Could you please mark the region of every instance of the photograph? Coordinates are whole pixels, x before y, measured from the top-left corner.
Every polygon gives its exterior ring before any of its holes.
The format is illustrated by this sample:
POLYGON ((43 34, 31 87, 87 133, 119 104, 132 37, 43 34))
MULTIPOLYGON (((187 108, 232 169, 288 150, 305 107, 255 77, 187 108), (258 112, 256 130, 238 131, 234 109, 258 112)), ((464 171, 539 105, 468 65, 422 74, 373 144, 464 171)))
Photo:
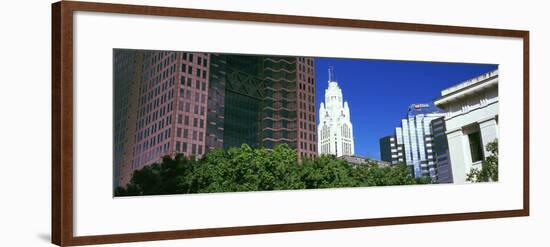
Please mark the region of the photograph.
MULTIPOLYGON (((533 221, 531 212, 542 210, 532 196, 541 197, 533 187, 545 172, 532 172, 531 168, 541 168, 544 144, 536 125, 544 125, 536 111, 545 107, 536 99, 545 94, 530 68, 538 66, 541 42, 533 42, 542 29, 520 10, 512 24, 509 12, 521 8, 511 5, 501 11, 489 11, 494 4, 476 8, 457 6, 451 10, 431 4, 403 9, 419 11, 396 11, 394 3, 387 10, 348 4, 322 6, 273 3, 272 7, 205 5, 178 3, 122 3, 62 1, 51 4, 48 14, 52 21, 37 23, 51 25, 47 42, 33 42, 52 46, 38 49, 51 63, 49 89, 36 90, 27 83, 7 83, 35 96, 15 97, 26 102, 31 110, 24 110, 19 103, 6 104, 12 124, 24 126, 22 131, 6 128, 15 139, 7 142, 20 152, 28 140, 20 135, 41 126, 50 129, 37 131, 40 135, 49 134, 50 148, 39 148, 51 152, 50 171, 25 172, 42 185, 29 187, 34 192, 12 191, 34 201, 35 194, 50 202, 47 225, 39 232, 49 234, 51 243, 61 246, 130 243, 155 246, 189 241, 241 239, 298 236, 303 232, 328 245, 352 241, 382 245, 399 234, 406 244, 426 232, 438 232, 422 243, 458 240, 460 245, 497 240, 508 243, 510 239, 488 236, 486 229, 512 233, 517 227, 512 224, 533 221), (42 97, 52 104, 33 104, 31 100, 50 89, 51 93, 42 97), (455 238, 457 230, 480 234, 471 238, 455 238), (38 125, 15 114, 35 119, 51 120, 49 124, 38 125), (50 193, 34 193, 38 187, 51 189, 50 193), (331 231, 344 237, 326 238, 331 231), (34 115, 50 111, 51 118, 34 115)), ((22 76, 34 73, 13 73, 19 82, 22 76)), ((309 236, 299 245, 312 245, 309 236)), ((279 244, 276 240, 252 245, 279 244)), ((26 155, 12 152, 16 160, 26 155)))
POLYGON ((499 107, 498 92, 499 64, 459 63, 440 61, 414 61, 249 54, 211 53, 205 52, 121 49, 117 48, 113 50, 113 189, 114 197, 131 196, 288 190, 439 184, 464 184, 484 182, 498 182, 498 125, 499 107))

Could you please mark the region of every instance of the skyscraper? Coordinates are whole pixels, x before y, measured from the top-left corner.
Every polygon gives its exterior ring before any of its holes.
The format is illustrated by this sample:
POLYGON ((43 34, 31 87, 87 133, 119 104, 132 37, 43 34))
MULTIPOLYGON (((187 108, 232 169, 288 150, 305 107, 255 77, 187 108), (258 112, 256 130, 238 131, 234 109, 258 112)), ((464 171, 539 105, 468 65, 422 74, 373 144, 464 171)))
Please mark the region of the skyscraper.
POLYGON ((450 160, 448 142, 446 134, 446 130, 444 117, 440 117, 431 121, 431 127, 433 138, 433 149, 435 158, 437 174, 437 183, 453 183, 452 169, 450 160))
POLYGON ((338 157, 346 155, 350 156, 354 155, 354 150, 353 127, 350 118, 350 110, 347 102, 343 102, 343 94, 335 78, 333 68, 329 67, 329 74, 328 87, 325 91, 325 102, 320 104, 319 113, 320 122, 318 128, 318 154, 330 154, 335 155, 338 157))
POLYGON ((135 138, 139 92, 143 66, 143 54, 135 52, 131 50, 115 50, 113 55, 114 77, 114 110, 113 115, 114 121, 113 126, 114 130, 113 141, 113 146, 114 182, 113 186, 117 186, 123 175, 133 171, 133 155, 135 143, 135 138))
POLYGON ((389 143, 391 158, 387 160, 382 159, 393 164, 400 163, 404 163, 409 166, 414 177, 430 176, 435 182, 437 179, 437 173, 433 147, 433 137, 430 126, 432 120, 444 116, 444 114, 439 112, 436 108, 428 104, 414 104, 409 107, 406 118, 401 120, 401 127, 397 127, 393 135, 385 138, 389 138, 389 142, 384 141, 383 137, 380 141, 380 145, 381 155, 387 148, 389 143), (390 139, 394 136, 394 140, 390 139))
POLYGON ((300 57, 231 55, 221 54, 212 54, 211 82, 208 112, 208 131, 207 144, 208 148, 225 148, 245 143, 251 146, 272 148, 279 144, 287 144, 291 147, 296 149, 299 157, 306 157, 313 158, 316 154, 315 97, 315 71, 313 58, 300 57))
POLYGON ((264 147, 271 148, 278 144, 287 144, 296 150, 300 157, 314 157, 316 153, 315 98, 315 71, 313 58, 297 57, 254 56, 165 51, 146 51, 114 49, 114 148, 115 185, 127 185, 133 171, 142 167, 159 161, 162 156, 179 153, 200 158, 211 148, 225 148, 247 144, 254 147, 264 147))
POLYGON ((402 135, 400 132, 399 134, 395 133, 395 134, 381 138, 379 141, 380 148, 381 160, 388 162, 393 165, 398 164, 405 164, 405 159, 404 146, 402 142, 402 135), (401 138, 398 140, 398 136, 401 138))
POLYGON ((433 151, 433 138, 430 127, 431 121, 444 115, 428 105, 421 104, 410 105, 407 117, 407 119, 402 119, 402 127, 396 128, 396 132, 401 131, 403 134, 403 143, 405 152, 406 164, 413 167, 414 177, 429 176, 435 180, 437 176, 433 151))
POLYGON ((172 155, 176 152, 201 157, 205 151, 206 100, 208 95, 209 69, 209 54, 162 51, 143 51, 115 49, 114 54, 114 144, 115 185, 124 185, 128 183, 133 171, 147 165, 158 161, 163 155, 172 155))

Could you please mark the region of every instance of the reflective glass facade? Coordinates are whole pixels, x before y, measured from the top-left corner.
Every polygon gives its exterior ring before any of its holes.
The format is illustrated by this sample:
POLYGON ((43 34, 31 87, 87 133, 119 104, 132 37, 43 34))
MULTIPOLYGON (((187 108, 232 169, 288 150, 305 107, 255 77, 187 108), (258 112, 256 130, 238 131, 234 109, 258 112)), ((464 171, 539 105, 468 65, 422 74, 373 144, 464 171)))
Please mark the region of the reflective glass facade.
POLYGON ((305 156, 314 157, 316 137, 314 97, 315 93, 314 67, 313 58, 216 54, 212 54, 211 78, 208 117, 208 123, 207 144, 208 148, 226 148, 240 145, 244 143, 254 147, 264 147, 271 148, 279 144, 285 144, 297 149, 299 156, 305 156))

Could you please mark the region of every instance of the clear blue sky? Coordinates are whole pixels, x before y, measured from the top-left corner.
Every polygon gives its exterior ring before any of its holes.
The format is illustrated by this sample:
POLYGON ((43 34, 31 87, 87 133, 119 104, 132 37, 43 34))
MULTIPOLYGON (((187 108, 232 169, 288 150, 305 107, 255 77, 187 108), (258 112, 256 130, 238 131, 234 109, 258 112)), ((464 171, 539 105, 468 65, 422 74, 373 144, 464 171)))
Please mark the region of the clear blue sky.
POLYGON ((409 105, 416 103, 432 103, 434 99, 440 96, 441 90, 450 86, 492 70, 497 69, 498 65, 483 64, 419 62, 399 61, 322 58, 316 58, 316 104, 317 110, 324 97, 324 93, 328 83, 328 67, 333 65, 337 81, 343 92, 344 100, 348 101, 355 140, 355 154, 380 159, 379 139, 393 133, 396 127, 400 126, 400 121, 406 114, 409 105))

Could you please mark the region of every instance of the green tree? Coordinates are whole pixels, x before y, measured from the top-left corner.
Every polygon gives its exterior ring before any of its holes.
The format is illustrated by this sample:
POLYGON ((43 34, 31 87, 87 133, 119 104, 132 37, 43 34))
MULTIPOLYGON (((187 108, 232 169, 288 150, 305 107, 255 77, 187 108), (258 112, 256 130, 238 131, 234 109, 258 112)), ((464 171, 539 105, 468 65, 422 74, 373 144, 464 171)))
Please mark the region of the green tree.
POLYGON ((306 189, 324 188, 347 187, 353 187, 357 185, 357 182, 351 174, 352 167, 347 162, 328 155, 322 155, 314 160, 306 159, 297 167, 300 168, 300 179, 304 184, 306 189))
POLYGON ((227 150, 218 149, 210 150, 202 159, 197 160, 193 157, 187 158, 180 154, 172 158, 168 156, 164 157, 161 162, 150 165, 134 171, 130 183, 125 187, 119 187, 115 189, 115 195, 120 196, 177 194, 220 192, 258 191, 277 190, 308 189, 369 186, 399 185, 427 183, 424 179, 414 179, 405 165, 400 165, 388 167, 380 167, 375 161, 369 161, 363 165, 354 165, 330 155, 323 155, 314 159, 305 158, 298 162, 296 151, 285 144, 276 146, 272 149, 254 148, 244 144, 239 147, 234 147, 227 150))
POLYGON ((481 169, 471 168, 470 172, 467 175, 467 181, 474 182, 488 182, 492 181, 494 182, 498 181, 498 140, 493 141, 487 144, 486 149, 490 154, 482 161, 482 165, 481 169))

